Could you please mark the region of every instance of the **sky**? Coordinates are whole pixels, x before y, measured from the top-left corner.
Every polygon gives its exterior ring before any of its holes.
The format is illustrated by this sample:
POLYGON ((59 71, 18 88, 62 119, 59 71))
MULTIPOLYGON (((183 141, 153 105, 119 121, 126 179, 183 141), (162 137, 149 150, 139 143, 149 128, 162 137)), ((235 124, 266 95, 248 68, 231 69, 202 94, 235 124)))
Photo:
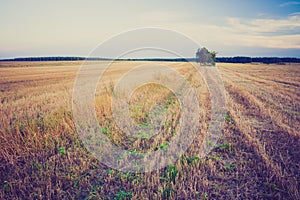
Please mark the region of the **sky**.
MULTIPOLYGON (((66 1, 60 0, 43 1, 39 0, 0 0, 0 58, 26 57, 33 56, 87 56, 101 43, 111 39, 116 35, 138 28, 153 27, 173 30, 193 39, 199 45, 218 52, 218 56, 261 56, 300 57, 300 1, 268 0, 254 0, 250 1, 232 0, 205 0, 163 0, 129 0, 125 1, 117 0, 81 0, 66 1)), ((193 57, 196 49, 186 47, 179 42, 174 48, 185 48, 182 54, 186 57, 193 57)), ((118 46, 108 48, 104 55, 98 55, 104 57, 110 57, 115 56, 112 51, 118 46)), ((140 57, 161 57, 157 54, 141 54, 140 57)), ((128 39, 130 43, 136 43, 136 38, 132 37, 128 39)), ((146 34, 142 40, 148 38, 146 34)))

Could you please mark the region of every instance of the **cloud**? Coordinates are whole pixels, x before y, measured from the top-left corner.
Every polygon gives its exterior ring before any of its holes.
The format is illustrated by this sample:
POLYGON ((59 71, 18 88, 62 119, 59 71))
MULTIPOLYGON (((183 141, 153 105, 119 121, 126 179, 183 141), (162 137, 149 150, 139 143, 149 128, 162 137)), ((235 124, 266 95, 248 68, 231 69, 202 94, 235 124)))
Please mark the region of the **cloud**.
POLYGON ((246 35, 241 37, 237 36, 237 41, 244 46, 250 46, 255 47, 253 46, 260 47, 272 48, 291 49, 299 49, 300 47, 300 34, 296 34, 294 35, 290 35, 270 36, 258 36, 246 35))
POLYGON ((295 12, 290 14, 288 15, 290 16, 295 16, 299 15, 300 17, 300 12, 295 12))
POLYGON ((226 23, 222 25, 194 24, 196 23, 182 23, 174 24, 173 28, 180 27, 182 31, 188 34, 202 45, 215 48, 225 48, 237 46, 252 47, 256 47, 286 49, 300 49, 300 16, 289 16, 284 19, 256 19, 234 18, 228 18, 226 23))
POLYGON ((300 3, 300 2, 294 1, 288 1, 290 2, 286 2, 279 5, 281 7, 286 7, 295 5, 299 5, 300 3))
POLYGON ((299 30, 300 32, 300 16, 293 14, 295 15, 291 15, 284 19, 263 19, 265 18, 257 19, 252 19, 232 18, 228 18, 227 21, 230 27, 234 30, 238 32, 241 32, 255 35, 265 33, 272 33, 276 34, 276 32, 285 31, 299 30))
POLYGON ((245 46, 254 46, 272 48, 281 48, 285 49, 294 48, 300 49, 300 15, 289 15, 288 17, 281 19, 268 19, 264 18, 256 19, 232 18, 227 18, 228 27, 232 33, 236 38, 235 43, 239 43, 245 46))
POLYGON ((209 48, 215 48, 216 50, 224 48, 245 47, 260 47, 265 48, 288 49, 300 49, 300 17, 299 13, 293 13, 285 17, 278 19, 271 18, 267 16, 261 15, 256 18, 246 18, 228 17, 224 19, 223 23, 215 24, 204 21, 192 22, 187 19, 191 16, 187 13, 161 12, 152 12, 144 15, 143 18, 159 27, 175 30, 186 34, 197 41, 202 46, 206 46, 209 48))

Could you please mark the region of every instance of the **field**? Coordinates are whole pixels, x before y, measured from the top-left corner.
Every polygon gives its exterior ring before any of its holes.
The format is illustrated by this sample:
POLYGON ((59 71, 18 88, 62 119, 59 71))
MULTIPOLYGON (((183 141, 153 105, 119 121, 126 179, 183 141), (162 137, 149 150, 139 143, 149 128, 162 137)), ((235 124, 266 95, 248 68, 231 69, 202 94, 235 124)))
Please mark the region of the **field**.
MULTIPOLYGON (((197 91, 200 109, 200 131, 190 147, 175 163, 157 171, 145 173, 126 173, 109 168, 98 161, 86 150, 77 134, 72 113, 72 96, 74 83, 81 62, 0 62, 0 199, 300 199, 300 65, 292 64, 281 65, 247 64, 217 64, 225 85, 227 102, 224 128, 216 146, 206 157, 200 159, 198 155, 210 121, 210 95, 203 78, 196 76, 196 70, 186 63, 162 63, 172 67, 186 78, 197 91)), ((166 124, 157 137, 132 140, 121 132, 113 120, 110 107, 112 90, 115 82, 124 73, 143 62, 131 62, 116 62, 112 68, 105 72, 105 78, 98 87, 95 99, 97 118, 107 136, 117 145, 134 153, 146 151, 164 150, 178 129, 178 123, 180 116, 180 105, 171 91, 156 84, 145 85, 136 90, 131 99, 130 113, 135 122, 146 127, 149 122, 148 112, 154 104, 159 103, 168 111, 166 124)), ((97 62, 90 62, 92 67, 97 62)))

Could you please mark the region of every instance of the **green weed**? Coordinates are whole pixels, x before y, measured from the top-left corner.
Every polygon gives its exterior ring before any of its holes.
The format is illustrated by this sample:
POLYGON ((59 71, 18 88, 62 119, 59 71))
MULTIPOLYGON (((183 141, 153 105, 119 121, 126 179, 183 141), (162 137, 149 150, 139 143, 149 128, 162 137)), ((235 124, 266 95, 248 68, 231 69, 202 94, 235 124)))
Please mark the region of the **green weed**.
POLYGON ((117 200, 130 199, 132 197, 132 193, 131 192, 127 192, 123 190, 120 190, 117 194, 115 198, 113 199, 117 200))

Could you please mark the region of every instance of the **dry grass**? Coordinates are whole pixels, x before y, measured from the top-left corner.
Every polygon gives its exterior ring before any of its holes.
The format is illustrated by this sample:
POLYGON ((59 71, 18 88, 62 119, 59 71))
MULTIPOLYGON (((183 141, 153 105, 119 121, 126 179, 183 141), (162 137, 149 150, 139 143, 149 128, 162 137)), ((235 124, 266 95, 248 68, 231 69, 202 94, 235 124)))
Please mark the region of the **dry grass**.
MULTIPOLYGON (((300 199, 299 151, 300 147, 300 65, 291 65, 217 64, 223 78, 227 94, 227 106, 226 123, 221 137, 216 148, 205 158, 201 159, 197 156, 209 123, 210 105, 209 93, 201 77, 196 76, 195 70, 185 63, 167 63, 187 78, 197 91, 199 101, 201 121, 201 131, 186 153, 174 164, 158 171, 140 174, 125 173, 108 168, 92 157, 83 146, 77 135, 72 117, 72 88, 81 62, 1 62, 0 67, 0 199, 149 199, 300 199)), ((154 84, 144 86, 136 90, 131 100, 131 117, 142 126, 146 126, 149 122, 148 112, 152 105, 159 103, 167 110, 167 122, 160 134, 152 138, 142 138, 133 140, 120 131, 112 118, 110 105, 111 101, 111 91, 115 80, 141 62, 117 62, 106 74, 106 79, 99 85, 96 100, 96 110, 99 121, 107 135, 114 143, 133 152, 151 151, 164 148, 176 133, 180 116, 180 107, 175 97, 168 89, 154 84)))

